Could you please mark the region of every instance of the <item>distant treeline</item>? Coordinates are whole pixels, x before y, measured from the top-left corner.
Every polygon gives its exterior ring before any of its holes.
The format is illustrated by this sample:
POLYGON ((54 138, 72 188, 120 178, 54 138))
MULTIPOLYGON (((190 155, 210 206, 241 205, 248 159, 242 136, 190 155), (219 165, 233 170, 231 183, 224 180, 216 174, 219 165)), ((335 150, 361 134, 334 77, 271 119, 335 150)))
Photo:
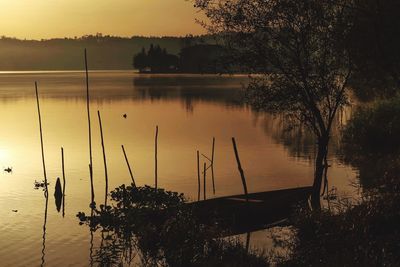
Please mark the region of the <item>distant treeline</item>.
POLYGON ((212 36, 162 37, 144 37, 136 36, 129 38, 110 36, 104 36, 99 34, 73 38, 66 38, 43 40, 23 40, 5 37, 0 37, 0 70, 4 71, 23 70, 77 70, 83 68, 83 49, 88 48, 89 68, 93 70, 108 69, 112 70, 121 69, 132 69, 132 56, 140 52, 143 47, 150 47, 151 44, 160 46, 168 50, 172 55, 176 55, 180 52, 182 48, 189 46, 193 43, 213 43, 212 36))
POLYGON ((220 73, 225 71, 222 64, 226 51, 221 45, 211 44, 197 43, 199 44, 190 44, 182 48, 178 54, 179 55, 169 54, 166 48, 161 48, 161 46, 151 44, 147 51, 143 46, 141 53, 136 54, 133 58, 133 67, 141 72, 156 73, 220 73))

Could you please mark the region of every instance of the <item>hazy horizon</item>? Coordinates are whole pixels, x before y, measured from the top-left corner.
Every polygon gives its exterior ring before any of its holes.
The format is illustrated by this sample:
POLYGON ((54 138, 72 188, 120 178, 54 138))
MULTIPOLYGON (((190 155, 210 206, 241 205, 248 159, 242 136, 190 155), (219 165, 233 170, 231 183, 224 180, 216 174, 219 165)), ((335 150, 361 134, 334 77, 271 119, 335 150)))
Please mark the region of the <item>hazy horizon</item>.
POLYGON ((101 33, 101 37, 122 38, 122 39, 143 38, 153 39, 160 38, 175 38, 179 39, 180 38, 184 38, 190 35, 194 36, 192 37, 198 37, 209 36, 211 35, 206 32, 198 34, 193 34, 191 33, 179 35, 136 35, 136 34, 128 36, 124 36, 118 35, 99 32, 96 32, 92 33, 88 33, 80 35, 72 36, 57 36, 46 38, 26 38, 14 36, 4 35, 0 35, 0 39, 2 38, 6 38, 19 40, 24 41, 45 41, 54 40, 71 39, 71 40, 83 38, 90 36, 96 36, 101 33))
POLYGON ((196 23, 196 19, 203 19, 202 15, 195 9, 190 1, 182 0, 138 0, 134 1, 126 0, 117 0, 112 2, 88 0, 84 1, 74 0, 42 0, 33 2, 28 0, 12 1, 0 0, 1 5, 0 14, 1 19, 0 28, 0 35, 13 38, 35 40, 61 38, 72 38, 89 34, 101 33, 107 35, 122 37, 142 36, 149 37, 160 37, 164 36, 179 37, 190 34, 199 35, 206 33, 202 26, 196 23))

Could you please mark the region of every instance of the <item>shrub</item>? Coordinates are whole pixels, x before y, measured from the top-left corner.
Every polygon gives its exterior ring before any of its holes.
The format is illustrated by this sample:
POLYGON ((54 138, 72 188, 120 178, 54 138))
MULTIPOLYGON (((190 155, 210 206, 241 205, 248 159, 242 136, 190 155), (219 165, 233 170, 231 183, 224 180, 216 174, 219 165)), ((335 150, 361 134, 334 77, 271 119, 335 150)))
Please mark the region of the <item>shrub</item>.
POLYGON ((400 230, 398 226, 400 219, 400 212, 398 208, 400 204, 400 187, 398 183, 392 183, 387 189, 385 193, 376 191, 369 192, 362 202, 354 206, 347 205, 342 207, 342 212, 323 210, 318 212, 302 211, 297 214, 295 224, 297 231, 296 239, 291 241, 292 252, 288 260, 280 262, 280 266, 397 266, 400 261, 400 230))

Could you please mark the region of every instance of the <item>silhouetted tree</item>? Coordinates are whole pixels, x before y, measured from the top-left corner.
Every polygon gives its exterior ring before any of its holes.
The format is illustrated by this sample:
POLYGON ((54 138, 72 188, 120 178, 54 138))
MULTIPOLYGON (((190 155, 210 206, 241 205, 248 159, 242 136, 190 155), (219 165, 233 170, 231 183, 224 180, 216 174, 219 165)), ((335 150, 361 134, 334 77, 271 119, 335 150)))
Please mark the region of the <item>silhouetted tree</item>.
POLYGON ((205 25, 211 32, 224 34, 229 47, 236 50, 241 64, 246 64, 251 72, 261 74, 252 79, 247 91, 248 100, 254 108, 275 113, 284 113, 293 123, 306 125, 314 134, 317 139, 318 148, 315 163, 314 189, 312 196, 312 202, 315 208, 319 208, 320 202, 320 193, 323 181, 326 158, 332 125, 338 109, 346 103, 347 99, 346 92, 351 63, 343 42, 350 26, 345 5, 349 2, 345 0, 304 0, 300 1, 282 0, 194 0, 195 6, 204 11, 210 22, 205 25))
POLYGON ((196 73, 215 73, 222 72, 224 68, 222 66, 222 61, 225 51, 223 47, 217 45, 205 44, 200 44, 198 45, 190 46, 182 48, 180 53, 179 66, 179 71, 183 72, 196 73))
POLYGON ((392 95, 397 92, 400 87, 400 22, 399 18, 400 10, 400 1, 396 0, 355 0, 353 6, 354 14, 352 18, 354 24, 349 35, 350 52, 356 67, 357 81, 361 83, 363 92, 361 94, 369 93, 373 95, 392 95))
POLYGON ((147 59, 147 55, 145 49, 146 48, 142 48, 142 51, 134 56, 133 61, 133 67, 140 70, 144 70, 148 65, 147 59))
POLYGON ((162 49, 159 45, 155 46, 151 44, 147 54, 144 47, 141 52, 135 55, 133 59, 133 66, 141 71, 145 71, 147 69, 154 73, 171 72, 176 71, 178 63, 178 57, 174 55, 168 53, 166 49, 162 49))

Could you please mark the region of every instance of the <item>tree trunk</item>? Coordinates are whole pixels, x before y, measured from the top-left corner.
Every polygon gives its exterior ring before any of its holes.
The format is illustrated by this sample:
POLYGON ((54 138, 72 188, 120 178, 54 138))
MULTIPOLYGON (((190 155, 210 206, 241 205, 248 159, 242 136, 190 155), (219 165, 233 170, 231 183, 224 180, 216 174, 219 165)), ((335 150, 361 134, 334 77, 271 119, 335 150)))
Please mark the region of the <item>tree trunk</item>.
POLYGON ((324 164, 324 160, 327 154, 328 148, 329 139, 329 135, 326 134, 324 135, 318 139, 318 150, 316 159, 315 164, 315 169, 313 186, 313 190, 311 198, 312 209, 319 209, 321 208, 320 201, 320 195, 323 178, 324 170, 325 166, 324 164))

